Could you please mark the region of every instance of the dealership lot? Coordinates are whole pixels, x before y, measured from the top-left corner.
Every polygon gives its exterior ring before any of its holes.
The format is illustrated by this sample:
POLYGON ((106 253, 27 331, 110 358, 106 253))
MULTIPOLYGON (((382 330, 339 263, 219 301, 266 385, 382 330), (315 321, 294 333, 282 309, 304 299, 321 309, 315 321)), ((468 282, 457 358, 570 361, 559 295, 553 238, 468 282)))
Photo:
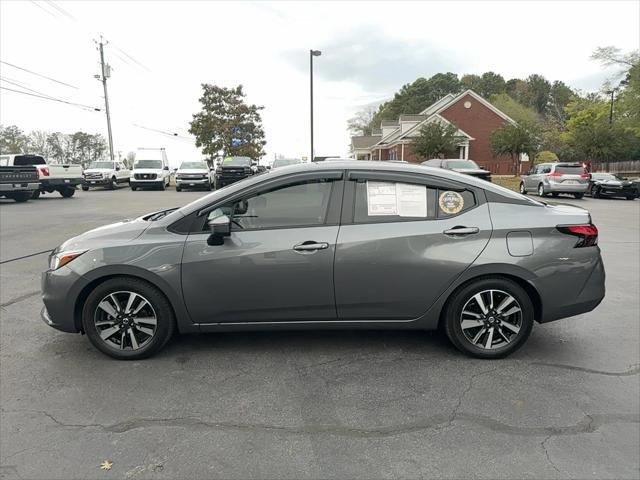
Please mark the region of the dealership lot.
POLYGON ((158 356, 139 362, 116 362, 95 351, 82 336, 59 333, 40 321, 39 275, 46 265, 46 250, 87 229, 154 210, 186 203, 205 193, 165 191, 133 192, 125 188, 113 192, 100 190, 80 192, 68 200, 54 194, 23 204, 0 200, 0 258, 1 264, 0 379, 0 466, 2 478, 430 478, 638 478, 640 438, 639 385, 640 201, 559 198, 553 200, 588 207, 600 232, 600 242, 607 271, 607 298, 590 314, 536 327, 526 346, 506 360, 483 361, 462 357, 441 335, 416 332, 324 332, 240 333, 177 337, 158 356), (99 470, 104 459, 114 462, 110 472, 99 470))

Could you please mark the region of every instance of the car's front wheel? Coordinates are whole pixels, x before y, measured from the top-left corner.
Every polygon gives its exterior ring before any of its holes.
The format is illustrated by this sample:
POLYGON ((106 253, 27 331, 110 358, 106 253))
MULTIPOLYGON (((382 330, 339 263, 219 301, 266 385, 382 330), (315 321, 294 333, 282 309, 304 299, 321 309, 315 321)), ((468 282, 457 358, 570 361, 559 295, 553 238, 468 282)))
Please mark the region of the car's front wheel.
POLYGON ((590 192, 592 197, 595 198, 600 198, 600 191, 598 187, 595 184, 591 186, 590 192))
POLYGON ((505 357, 521 347, 528 337, 532 329, 534 318, 533 305, 526 291, 516 283, 505 278, 495 277, 488 277, 471 282, 455 293, 448 303, 444 325, 447 336, 454 345, 464 353, 475 357, 489 359, 505 357))
POLYGON ((525 187, 524 182, 520 182, 519 188, 519 192, 524 195, 528 194, 527 193, 527 191, 525 187))
POLYGON ((175 321, 172 308, 165 296, 156 288, 143 280, 127 277, 116 277, 102 283, 90 293, 84 305, 82 316, 82 326, 92 344, 102 352, 116 359, 133 360, 149 357, 160 350, 166 344, 173 334, 175 326, 175 321))

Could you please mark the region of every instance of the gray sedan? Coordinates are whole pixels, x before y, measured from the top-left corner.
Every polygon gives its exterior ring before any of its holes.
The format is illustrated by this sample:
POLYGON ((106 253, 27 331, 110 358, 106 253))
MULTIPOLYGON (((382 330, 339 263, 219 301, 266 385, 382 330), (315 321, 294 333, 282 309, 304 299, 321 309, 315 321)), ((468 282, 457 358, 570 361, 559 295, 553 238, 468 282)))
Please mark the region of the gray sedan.
POLYGON ((240 181, 185 206, 98 228, 66 241, 50 255, 50 268, 42 274, 43 320, 60 331, 85 333, 96 348, 117 359, 140 359, 159 351, 175 332, 208 332, 281 329, 443 329, 453 344, 468 355, 484 358, 504 357, 524 344, 535 321, 543 323, 594 310, 604 297, 604 269, 597 242, 598 232, 586 210, 569 206, 551 206, 476 178, 442 169, 384 162, 347 161, 314 163, 285 167, 240 181))

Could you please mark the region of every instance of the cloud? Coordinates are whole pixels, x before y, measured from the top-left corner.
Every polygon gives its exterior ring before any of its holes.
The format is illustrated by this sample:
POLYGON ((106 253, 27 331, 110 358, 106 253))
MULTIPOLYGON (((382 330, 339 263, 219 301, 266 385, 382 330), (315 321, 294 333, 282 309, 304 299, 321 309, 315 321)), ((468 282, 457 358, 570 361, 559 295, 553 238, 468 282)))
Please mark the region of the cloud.
MULTIPOLYGON (((366 92, 374 92, 377 97, 388 95, 389 90, 396 90, 406 83, 412 82, 419 77, 428 77, 438 72, 459 71, 463 65, 456 59, 451 57, 447 52, 433 44, 423 41, 392 39, 379 29, 372 26, 361 26, 351 29, 345 33, 337 35, 329 42, 318 47, 322 52, 322 56, 314 60, 314 77, 330 81, 349 81, 361 86, 366 92)), ((302 72, 308 72, 308 55, 302 55, 300 51, 288 50, 283 55, 287 61, 302 72)))

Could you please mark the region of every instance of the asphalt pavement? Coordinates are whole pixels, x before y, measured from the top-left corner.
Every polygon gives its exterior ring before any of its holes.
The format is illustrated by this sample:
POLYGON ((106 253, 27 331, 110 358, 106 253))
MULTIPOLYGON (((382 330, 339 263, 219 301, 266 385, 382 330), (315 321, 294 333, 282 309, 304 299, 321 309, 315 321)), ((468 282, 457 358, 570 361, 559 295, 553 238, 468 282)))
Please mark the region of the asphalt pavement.
POLYGON ((46 267, 46 252, 69 237, 94 227, 169 206, 179 206, 205 194, 200 192, 135 192, 122 188, 116 191, 79 191, 69 200, 54 194, 21 205, 0 199, 0 316, 0 479, 336 478, 597 478, 628 479, 640 477, 640 201, 554 198, 589 209, 598 228, 607 275, 605 300, 594 312, 544 325, 536 325, 527 344, 510 358, 494 361, 474 360, 459 354, 440 333, 374 331, 235 333, 178 336, 154 358, 136 362, 117 362, 96 351, 83 336, 57 332, 40 321, 40 274, 46 267), (113 463, 110 470, 100 470, 105 459, 113 463))

